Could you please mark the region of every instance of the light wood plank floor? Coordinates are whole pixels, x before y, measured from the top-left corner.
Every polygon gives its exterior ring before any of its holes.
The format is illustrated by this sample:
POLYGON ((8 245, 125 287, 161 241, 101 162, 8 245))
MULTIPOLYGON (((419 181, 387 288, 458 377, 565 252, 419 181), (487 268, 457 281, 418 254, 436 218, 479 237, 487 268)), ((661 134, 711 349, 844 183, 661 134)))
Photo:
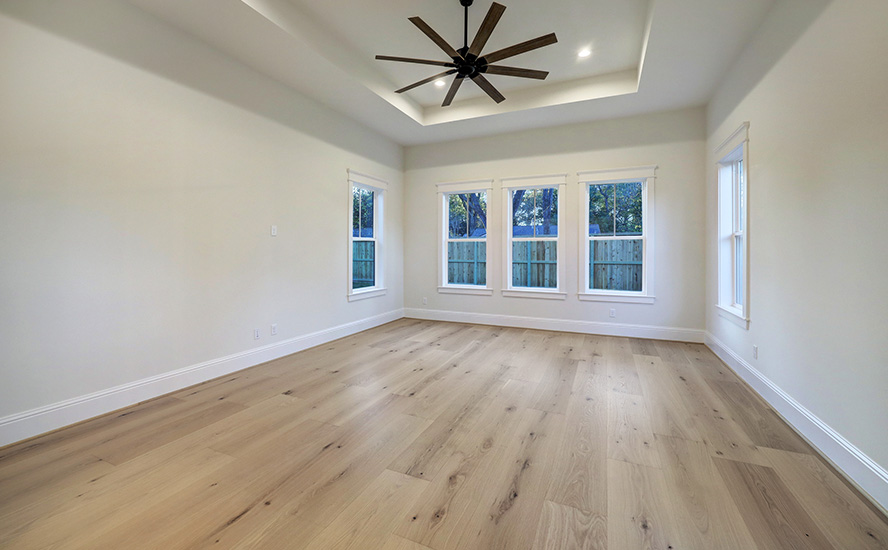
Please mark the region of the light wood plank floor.
POLYGON ((407 550, 678 549, 888 549, 888 522, 845 482, 704 346, 405 319, 0 450, 0 548, 164 549, 221 548, 407 550))

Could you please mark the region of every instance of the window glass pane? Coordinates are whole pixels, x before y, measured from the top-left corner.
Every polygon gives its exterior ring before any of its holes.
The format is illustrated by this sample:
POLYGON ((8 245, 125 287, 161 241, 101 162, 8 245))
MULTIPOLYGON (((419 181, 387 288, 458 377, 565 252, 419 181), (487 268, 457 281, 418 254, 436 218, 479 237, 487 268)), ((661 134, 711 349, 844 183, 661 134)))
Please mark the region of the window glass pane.
POLYGON ((448 242, 448 284, 471 285, 477 285, 486 286, 486 242, 448 242))
POLYGON ((375 286, 375 241, 353 241, 353 288, 357 289, 375 286))
POLYGON ((738 209, 739 219, 737 224, 740 231, 743 231, 746 219, 746 199, 745 186, 746 188, 744 165, 742 160, 737 162, 738 178, 738 183, 739 189, 738 196, 739 205, 738 209))
POLYGON ((467 209, 468 223, 468 236, 471 238, 485 238, 487 234, 486 232, 487 222, 487 214, 486 193, 472 193, 467 195, 467 201, 468 205, 467 209))
POLYGON ((360 219, 361 197, 361 191, 358 187, 353 187, 353 203, 352 210, 353 237, 357 237, 360 236, 360 219))
POLYGON ((536 197, 536 209, 535 236, 557 236, 558 232, 558 192, 557 188, 546 188, 537 190, 536 197))
POLYGON ((615 220, 616 224, 615 231, 617 235, 642 235, 642 182, 633 182, 631 183, 620 183, 616 184, 616 211, 615 220))
POLYGON ((520 240, 512 242, 512 287, 557 288, 557 241, 520 240))
POLYGON ((449 219, 448 223, 449 231, 449 238, 466 238, 468 234, 467 209, 468 195, 464 194, 451 194, 449 197, 449 219))
POLYGON ((610 239, 597 239, 590 241, 590 288, 596 290, 628 291, 637 292, 642 291, 643 271, 643 241, 639 239, 624 240, 610 239))
POLYGON ((598 184, 589 186, 589 235, 614 235, 614 184, 598 184))
POLYGON ((512 191, 511 195, 512 199, 512 237, 532 237, 535 211, 535 198, 536 190, 526 190, 518 189, 512 191))
POLYGON ((738 235, 734 237, 735 259, 735 274, 734 278, 735 282, 735 296, 734 300, 736 305, 743 306, 744 298, 744 274, 745 270, 744 261, 744 256, 743 237, 738 235))
POLYGON ((374 192, 372 191, 361 189, 361 226, 360 237, 367 238, 374 238, 374 192))
POLYGON ((465 193, 463 194, 452 194, 448 196, 448 228, 449 238, 486 238, 487 216, 486 193, 465 193))

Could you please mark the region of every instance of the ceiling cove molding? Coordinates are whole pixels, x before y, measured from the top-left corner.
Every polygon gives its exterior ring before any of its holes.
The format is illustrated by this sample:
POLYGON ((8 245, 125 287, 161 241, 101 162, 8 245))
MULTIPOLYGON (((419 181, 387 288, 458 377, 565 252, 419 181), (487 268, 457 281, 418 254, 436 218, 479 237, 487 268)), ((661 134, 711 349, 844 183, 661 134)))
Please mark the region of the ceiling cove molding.
MULTIPOLYGON (((638 93, 644 58, 643 52, 637 67, 621 71, 544 85, 535 85, 509 91, 508 100, 496 105, 486 96, 455 102, 446 108, 436 105, 423 107, 405 94, 398 94, 392 91, 397 86, 382 75, 374 65, 336 36, 330 33, 310 15, 286 0, 240 0, 264 18, 301 42, 315 54, 322 57, 356 81, 422 126, 429 126, 521 111, 589 101, 638 93)), ((646 50, 652 22, 648 21, 644 30, 642 52, 646 50)))

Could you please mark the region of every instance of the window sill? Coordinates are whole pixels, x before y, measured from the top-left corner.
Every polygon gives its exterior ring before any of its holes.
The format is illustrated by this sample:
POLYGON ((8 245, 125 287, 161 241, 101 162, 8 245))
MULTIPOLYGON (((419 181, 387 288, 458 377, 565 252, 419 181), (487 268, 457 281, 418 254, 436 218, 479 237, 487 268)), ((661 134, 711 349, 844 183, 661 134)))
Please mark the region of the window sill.
POLYGON ((653 304, 655 301, 655 296, 639 295, 601 294, 581 293, 577 295, 580 301, 599 302, 631 303, 646 304, 653 304))
POLYGON ((446 286, 438 286, 438 292, 444 294, 453 294, 474 295, 489 296, 493 294, 493 289, 480 286, 463 286, 450 285, 446 286))
POLYGON ((502 290, 502 294, 504 297, 525 298, 545 299, 554 300, 565 300, 568 294, 556 291, 533 289, 522 290, 516 289, 511 289, 507 290, 502 290))
POLYGON ((749 330, 749 319, 744 318, 740 313, 733 309, 717 304, 716 303, 717 312, 719 316, 744 329, 745 330, 749 330))
POLYGON ((355 291, 348 295, 348 301, 350 302, 372 298, 385 295, 388 289, 382 288, 371 288, 373 289, 355 291))

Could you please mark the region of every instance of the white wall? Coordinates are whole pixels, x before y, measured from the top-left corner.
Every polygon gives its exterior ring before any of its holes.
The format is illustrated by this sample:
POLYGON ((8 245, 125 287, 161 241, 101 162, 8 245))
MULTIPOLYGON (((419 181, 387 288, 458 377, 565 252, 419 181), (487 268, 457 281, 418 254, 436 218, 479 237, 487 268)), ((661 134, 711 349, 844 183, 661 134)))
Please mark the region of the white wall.
POLYGON ((888 34, 888 4, 883 0, 843 0, 829 3, 800 0, 779 1, 769 19, 722 84, 708 110, 707 218, 707 330, 744 370, 746 364, 786 393, 767 388, 773 403, 812 439, 886 507, 888 502, 888 477, 883 478, 888 461, 888 297, 885 287, 888 253, 885 238, 888 201, 888 34), (750 328, 745 330, 719 317, 716 311, 716 193, 714 148, 744 121, 749 121, 749 225, 751 277, 750 328), (791 46, 785 39, 808 17, 814 22, 791 46), (882 467, 866 463, 853 446, 882 467), (774 64, 763 71, 762 59, 773 58, 774 64), (752 345, 760 347, 758 359, 752 358, 752 345), (798 404, 816 419, 805 418, 798 404), (817 428, 816 417, 826 425, 817 428))
POLYGON ((408 148, 405 157, 405 305, 410 315, 504 323, 519 317, 563 321, 567 323, 538 323, 534 326, 688 339, 701 338, 704 319, 702 296, 704 243, 701 229, 704 224, 703 202, 705 118, 702 108, 532 131, 408 148), (656 301, 654 305, 578 301, 578 275, 579 171, 633 167, 658 164, 656 187, 656 301), (562 199, 563 231, 566 246, 558 252, 567 260, 565 291, 569 294, 565 301, 503 297, 500 292, 503 278, 502 249, 504 238, 501 221, 502 193, 499 186, 500 178, 556 174, 568 173, 566 194, 562 199), (492 263, 493 296, 468 296, 437 293, 437 183, 495 178, 487 260, 492 263), (654 331, 638 332, 638 326, 659 327, 654 331), (610 307, 618 310, 615 320, 608 317, 610 307))
MULTIPOLYGON (((373 317, 402 309, 402 149, 392 142, 267 79, 121 2, 16 3, 0 6, 0 378, 0 420, 187 367, 373 317), (387 240, 387 296, 351 303, 347 301, 348 168, 389 180, 385 232, 387 240), (199 90, 204 85, 221 90, 218 98, 199 90), (271 323, 278 323, 279 335, 269 336, 271 323), (95 26, 114 30, 105 34, 89 31, 95 26), (263 332, 260 341, 252 339, 254 326, 263 332), (278 237, 270 237, 270 225, 277 224, 278 237), (55 10, 70 10, 71 18, 59 16, 55 10), (142 55, 137 67, 127 56, 142 55), (161 72, 172 65, 179 74, 161 72)), ((60 420, 79 420, 76 411, 60 420)))

